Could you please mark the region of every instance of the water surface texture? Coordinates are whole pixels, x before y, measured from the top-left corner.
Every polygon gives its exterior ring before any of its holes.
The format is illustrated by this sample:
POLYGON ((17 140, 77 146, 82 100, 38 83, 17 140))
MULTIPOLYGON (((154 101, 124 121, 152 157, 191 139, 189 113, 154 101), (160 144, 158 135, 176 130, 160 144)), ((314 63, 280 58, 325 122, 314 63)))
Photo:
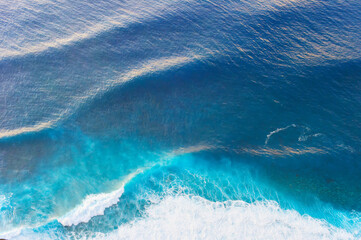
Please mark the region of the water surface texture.
POLYGON ((289 239, 361 239, 361 2, 357 0, 199 0, 53 0, 0 0, 0 238, 13 239, 289 239))

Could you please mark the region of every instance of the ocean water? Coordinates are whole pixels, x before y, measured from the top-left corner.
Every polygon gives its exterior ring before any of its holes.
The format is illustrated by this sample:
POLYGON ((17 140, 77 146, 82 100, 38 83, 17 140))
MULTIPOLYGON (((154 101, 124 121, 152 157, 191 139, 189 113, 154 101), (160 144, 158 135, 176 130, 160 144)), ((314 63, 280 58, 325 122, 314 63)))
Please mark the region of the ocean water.
POLYGON ((361 239, 361 2, 357 0, 244 0, 240 1, 188 0, 98 0, 56 0, 12 1, 0 0, 0 238, 15 239, 361 239))

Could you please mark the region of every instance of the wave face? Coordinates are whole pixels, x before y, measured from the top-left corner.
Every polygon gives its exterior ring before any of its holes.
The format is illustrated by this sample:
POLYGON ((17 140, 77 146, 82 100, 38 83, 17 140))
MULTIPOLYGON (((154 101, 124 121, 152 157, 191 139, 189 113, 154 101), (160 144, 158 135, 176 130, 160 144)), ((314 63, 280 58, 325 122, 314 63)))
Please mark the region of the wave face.
POLYGON ((310 1, 276 0, 214 1, 170 0, 152 1, 117 0, 105 1, 24 1, 0 1, 0 238, 13 239, 292 239, 361 239, 361 84, 361 3, 357 1, 316 0, 310 1))

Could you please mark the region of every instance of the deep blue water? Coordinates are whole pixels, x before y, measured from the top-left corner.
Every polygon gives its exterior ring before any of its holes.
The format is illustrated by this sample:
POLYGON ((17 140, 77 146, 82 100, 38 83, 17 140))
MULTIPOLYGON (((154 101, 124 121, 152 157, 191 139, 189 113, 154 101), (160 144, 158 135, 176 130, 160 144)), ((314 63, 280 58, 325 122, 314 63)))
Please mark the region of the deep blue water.
POLYGON ((361 2, 354 0, 323 0, 168 1, 117 1, 46 1, 0 1, 0 238, 15 239, 361 239, 361 2))

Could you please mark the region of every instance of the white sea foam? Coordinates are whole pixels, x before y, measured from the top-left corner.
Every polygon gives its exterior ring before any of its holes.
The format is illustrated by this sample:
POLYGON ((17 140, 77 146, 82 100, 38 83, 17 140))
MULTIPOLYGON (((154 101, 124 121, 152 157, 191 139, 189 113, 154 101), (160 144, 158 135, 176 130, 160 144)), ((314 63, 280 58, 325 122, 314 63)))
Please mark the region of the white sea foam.
MULTIPOLYGON (((104 215, 105 209, 110 207, 114 205, 119 202, 119 199, 122 195, 124 191, 124 185, 128 182, 133 178, 147 169, 152 167, 145 167, 138 170, 127 176, 121 183, 119 188, 109 193, 105 193, 93 194, 87 196, 80 204, 57 220, 64 226, 78 225, 80 223, 84 223, 88 222, 91 218, 95 216, 104 215)), ((211 146, 203 145, 194 145, 196 146, 185 147, 174 150, 170 152, 165 153, 161 160, 169 160, 174 157, 180 155, 198 152, 213 148, 211 146)))
MULTIPOLYGON (((337 239, 358 239, 360 233, 358 231, 350 232, 334 226, 323 220, 316 219, 306 215, 300 215, 296 210, 287 210, 281 209, 277 203, 272 201, 261 201, 253 203, 248 203, 239 200, 222 202, 213 202, 200 197, 185 195, 180 195, 176 196, 169 196, 161 200, 155 196, 154 203, 146 209, 143 216, 130 223, 122 225, 116 230, 107 234, 103 233, 91 233, 92 239, 105 239, 109 240, 116 239, 224 239, 263 239, 276 240, 289 239, 298 240, 311 239, 315 240, 320 239, 328 240, 337 239)), ((59 237, 56 232, 44 232, 24 231, 20 234, 10 239, 43 239, 58 239, 59 237)), ((78 234, 75 239, 89 239, 89 235, 82 237, 78 234)), ((73 238, 63 236, 62 239, 73 238)))
POLYGON ((289 125, 283 128, 278 128, 275 130, 270 132, 267 136, 265 141, 265 145, 267 145, 272 135, 273 135, 279 132, 286 130, 291 127, 298 127, 294 124, 290 124, 292 125, 289 125))
MULTIPOLYGON (((132 222, 119 226, 117 230, 106 234, 98 232, 90 234, 95 239, 278 239, 357 239, 360 233, 356 230, 352 232, 334 226, 323 220, 316 219, 306 215, 300 215, 297 211, 281 209, 277 203, 272 201, 261 201, 249 203, 239 200, 220 202, 213 202, 200 197, 181 194, 182 195, 169 195, 163 199, 158 196, 150 197, 151 205, 146 208, 142 217, 138 218, 132 222)), ((103 215, 106 208, 118 202, 124 190, 124 184, 147 168, 143 168, 130 175, 121 183, 121 187, 112 192, 90 195, 79 205, 63 217, 59 218, 59 222, 66 226, 87 222, 94 216, 103 215)), ((25 229, 10 237, 10 239, 58 239, 61 234, 53 231, 42 232, 25 229)), ((191 153, 215 148, 207 145, 201 145, 181 148, 165 153, 164 160, 178 155, 191 153)), ((79 235, 75 238, 89 239, 89 235, 85 236, 79 235)), ((68 239, 65 235, 61 239, 68 239)))
POLYGON ((67 226, 76 225, 80 223, 85 223, 89 221, 92 217, 100 215, 104 215, 105 209, 110 207, 115 204, 119 202, 119 199, 122 195, 124 191, 124 185, 128 182, 134 177, 140 173, 144 171, 144 169, 139 169, 131 174, 127 176, 121 184, 119 188, 109 193, 105 193, 93 194, 89 195, 83 200, 81 204, 80 204, 63 216, 57 219, 63 226, 67 226))
POLYGON ((318 137, 322 135, 321 133, 315 133, 317 134, 312 134, 308 135, 302 134, 298 139, 298 141, 302 142, 306 141, 310 138, 314 137, 318 137))
POLYGON ((64 216, 58 219, 58 220, 62 225, 67 226, 76 225, 83 222, 87 222, 94 216, 99 215, 103 215, 105 209, 117 203, 124 191, 123 186, 115 191, 108 193, 104 193, 88 195, 79 206, 69 212, 64 216))
POLYGON ((251 204, 241 201, 214 202, 198 197, 183 196, 171 196, 167 197, 158 203, 151 205, 145 212, 146 217, 137 220, 131 223, 121 226, 115 231, 109 234, 98 233, 94 239, 278 239, 328 239, 356 239, 354 235, 342 229, 337 228, 322 220, 315 219, 309 216, 303 216, 293 210, 282 210, 277 203, 270 201, 255 202, 251 204))
POLYGON ((0 193, 0 208, 4 207, 4 206, 8 205, 9 200, 5 195, 1 195, 0 193))

